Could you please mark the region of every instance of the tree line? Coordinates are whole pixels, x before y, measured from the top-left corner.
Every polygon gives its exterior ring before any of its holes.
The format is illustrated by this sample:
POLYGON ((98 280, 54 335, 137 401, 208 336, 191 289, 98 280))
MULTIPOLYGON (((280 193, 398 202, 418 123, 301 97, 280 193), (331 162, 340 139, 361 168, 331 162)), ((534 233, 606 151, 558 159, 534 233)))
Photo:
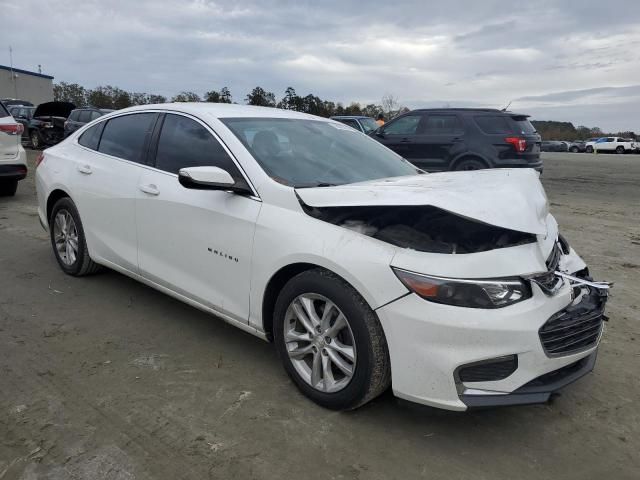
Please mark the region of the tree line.
POLYGON ((548 121, 537 121, 535 120, 531 122, 544 140, 561 140, 568 141, 585 140, 589 138, 608 136, 616 136, 635 139, 637 135, 632 131, 604 133, 599 127, 592 127, 580 126, 576 127, 570 122, 548 121))
MULTIPOLYGON (((197 92, 183 91, 170 98, 161 95, 138 92, 129 92, 117 87, 109 86, 99 86, 93 89, 87 89, 76 83, 59 82, 53 85, 54 101, 69 101, 78 107, 85 106, 92 106, 97 108, 120 109, 132 106, 150 104, 170 102, 191 102, 236 103, 228 87, 205 92, 201 97, 197 92)), ((274 93, 257 86, 250 91, 243 99, 243 103, 250 105, 273 107, 302 112, 324 117, 328 117, 336 115, 364 115, 376 118, 381 112, 388 119, 410 110, 400 104, 397 98, 390 94, 386 94, 379 104, 372 104, 362 105, 357 102, 352 102, 347 105, 342 103, 325 100, 313 94, 299 95, 293 87, 288 87, 284 92, 283 96, 278 100, 274 93)))

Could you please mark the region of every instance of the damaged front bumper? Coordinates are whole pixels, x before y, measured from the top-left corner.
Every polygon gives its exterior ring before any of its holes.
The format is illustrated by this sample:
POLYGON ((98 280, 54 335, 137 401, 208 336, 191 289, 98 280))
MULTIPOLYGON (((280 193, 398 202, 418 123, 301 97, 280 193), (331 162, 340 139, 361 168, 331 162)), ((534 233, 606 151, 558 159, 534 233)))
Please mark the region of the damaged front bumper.
MULTIPOLYGON (((551 294, 532 281, 532 298, 503 308, 488 310, 429 303, 415 294, 410 294, 378 309, 378 314, 386 334, 391 358, 393 391, 399 398, 451 410, 464 410, 468 408, 545 402, 559 389, 583 376, 593 368, 597 347, 603 332, 604 306, 607 298, 606 287, 598 284, 591 286, 564 278, 551 294)), ((572 273, 585 269, 584 263, 571 249, 558 263, 572 273)))

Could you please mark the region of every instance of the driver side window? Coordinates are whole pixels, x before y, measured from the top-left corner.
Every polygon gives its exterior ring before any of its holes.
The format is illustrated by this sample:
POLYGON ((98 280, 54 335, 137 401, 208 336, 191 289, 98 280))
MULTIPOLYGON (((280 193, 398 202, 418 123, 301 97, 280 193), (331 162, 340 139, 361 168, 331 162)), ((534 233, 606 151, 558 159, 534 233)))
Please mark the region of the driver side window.
POLYGON ((388 124, 383 127, 383 133, 389 135, 411 135, 416 133, 421 117, 420 115, 407 115, 388 124))

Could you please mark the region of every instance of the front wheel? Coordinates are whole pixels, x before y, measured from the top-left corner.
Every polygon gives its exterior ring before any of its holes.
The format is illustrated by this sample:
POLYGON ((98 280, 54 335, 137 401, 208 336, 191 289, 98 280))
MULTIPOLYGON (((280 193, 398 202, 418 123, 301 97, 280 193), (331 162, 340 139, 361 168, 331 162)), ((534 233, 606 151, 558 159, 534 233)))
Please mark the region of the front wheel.
POLYGON ((361 296, 341 278, 323 269, 313 269, 302 273, 291 279, 282 290, 277 300, 274 312, 274 337, 278 353, 288 374, 302 393, 323 407, 338 410, 354 409, 370 401, 388 388, 391 376, 388 350, 385 337, 377 316, 361 296))
POLYGON ((73 276, 85 276, 96 272, 101 268, 90 257, 81 220, 75 204, 70 198, 66 197, 57 201, 54 206, 49 221, 49 226, 51 242, 56 258, 62 270, 66 273, 73 276))
POLYGON ((619 154, 624 154, 625 152, 625 150, 623 146, 618 146, 616 149, 616 153, 619 154))
POLYGON ((587 154, 588 153, 592 153, 594 152, 594 148, 591 146, 587 146, 585 150, 587 154))
POLYGON ((570 150, 571 153, 577 153, 579 152, 579 148, 577 147, 571 147, 570 150))
POLYGON ((39 133, 35 130, 31 132, 30 136, 31 144, 32 148, 37 150, 38 149, 42 147, 42 141, 41 141, 39 133))

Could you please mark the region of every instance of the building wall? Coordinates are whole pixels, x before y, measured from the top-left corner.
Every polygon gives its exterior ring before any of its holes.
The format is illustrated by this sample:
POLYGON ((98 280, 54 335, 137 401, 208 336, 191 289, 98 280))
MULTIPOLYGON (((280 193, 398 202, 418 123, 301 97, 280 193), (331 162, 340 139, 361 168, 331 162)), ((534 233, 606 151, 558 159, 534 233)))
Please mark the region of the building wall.
POLYGON ((17 75, 15 88, 11 76, 11 71, 0 69, 0 98, 16 98, 29 101, 35 105, 53 100, 53 83, 52 79, 27 74, 19 72, 14 74, 17 75))

